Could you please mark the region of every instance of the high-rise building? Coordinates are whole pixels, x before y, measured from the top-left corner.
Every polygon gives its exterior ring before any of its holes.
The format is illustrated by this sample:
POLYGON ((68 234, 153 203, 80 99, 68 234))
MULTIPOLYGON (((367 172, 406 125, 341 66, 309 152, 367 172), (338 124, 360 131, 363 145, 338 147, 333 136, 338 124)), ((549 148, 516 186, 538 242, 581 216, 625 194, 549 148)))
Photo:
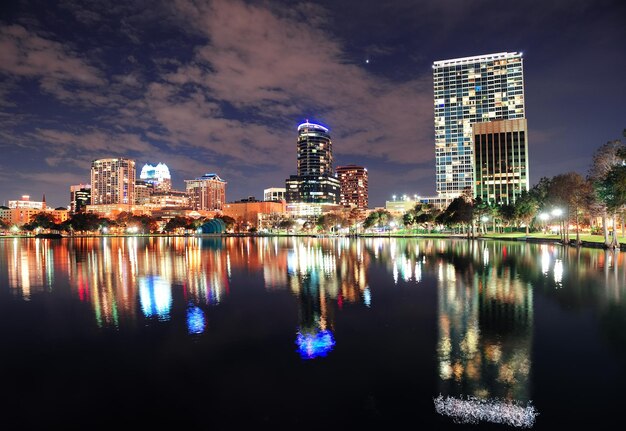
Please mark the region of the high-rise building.
POLYGON ((155 187, 154 183, 149 181, 139 179, 141 180, 136 180, 135 185, 135 204, 140 205, 150 202, 150 198, 155 191, 155 187))
POLYGON ((70 185, 70 212, 73 214, 83 212, 85 211, 85 207, 90 204, 91 200, 91 184, 80 184, 76 185, 70 185))
POLYGON ((186 191, 190 199, 191 207, 196 210, 221 210, 225 202, 225 191, 227 182, 223 180, 216 174, 211 173, 202 176, 193 180, 185 180, 186 186, 186 191))
POLYGON ((473 124, 474 146, 474 160, 475 196, 480 198, 485 202, 496 204, 513 204, 522 192, 529 189, 528 143, 526 129, 527 119, 517 119, 513 120, 504 120, 473 124))
POLYGON ((136 177, 135 164, 134 160, 122 158, 97 159, 92 162, 91 175, 91 205, 120 204, 133 205, 135 202, 135 181, 136 177))
POLYGON ((337 175, 340 182, 341 194, 341 204, 345 206, 353 206, 361 210, 366 210, 368 207, 368 174, 367 169, 361 166, 351 165, 337 167, 337 175))
POLYGON ((264 201, 275 201, 286 200, 286 188, 273 187, 272 188, 264 189, 264 201))
POLYGON ((155 166, 146 163, 142 168, 140 175, 140 179, 153 185, 155 191, 162 191, 166 192, 172 189, 170 170, 165 163, 159 163, 155 166))
POLYGON ((339 180, 336 178, 333 167, 332 142, 327 128, 318 124, 311 123, 307 121, 298 126, 297 152, 297 175, 292 175, 286 182, 287 202, 332 203, 339 204, 340 194, 339 180))
POLYGON ((450 196, 458 195, 468 188, 474 190, 474 161, 473 156, 474 144, 472 124, 501 120, 525 118, 525 113, 522 53, 514 52, 500 53, 453 59, 433 62, 434 93, 434 114, 436 157, 436 189, 438 194, 450 196))

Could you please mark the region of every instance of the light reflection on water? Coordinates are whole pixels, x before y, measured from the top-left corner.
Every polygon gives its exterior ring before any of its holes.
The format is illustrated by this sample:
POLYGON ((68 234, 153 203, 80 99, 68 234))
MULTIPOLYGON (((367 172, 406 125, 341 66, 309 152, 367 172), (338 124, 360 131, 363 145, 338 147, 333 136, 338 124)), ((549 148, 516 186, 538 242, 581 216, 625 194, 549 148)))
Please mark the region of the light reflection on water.
POLYGON ((526 400, 530 398, 529 381, 532 371, 531 348, 533 341, 533 299, 537 289, 576 301, 583 286, 596 286, 585 296, 585 306, 602 307, 621 301, 626 287, 624 253, 597 250, 565 248, 556 245, 436 239, 423 240, 374 238, 370 239, 258 238, 181 238, 104 237, 56 241, 37 239, 0 240, 0 280, 15 297, 28 301, 35 295, 69 288, 70 296, 90 305, 97 325, 103 328, 137 324, 138 313, 161 322, 185 317, 189 334, 206 334, 206 324, 210 309, 228 300, 235 276, 242 271, 259 272, 267 291, 288 290, 298 301, 298 324, 293 333, 304 357, 315 357, 331 353, 335 346, 336 314, 347 304, 357 304, 366 308, 376 307, 376 298, 381 289, 422 286, 426 281, 435 283, 437 291, 437 348, 439 390, 442 394, 526 400), (371 285, 368 275, 372 266, 386 268, 386 284, 371 285), (178 302, 188 311, 176 316, 171 311, 178 302))

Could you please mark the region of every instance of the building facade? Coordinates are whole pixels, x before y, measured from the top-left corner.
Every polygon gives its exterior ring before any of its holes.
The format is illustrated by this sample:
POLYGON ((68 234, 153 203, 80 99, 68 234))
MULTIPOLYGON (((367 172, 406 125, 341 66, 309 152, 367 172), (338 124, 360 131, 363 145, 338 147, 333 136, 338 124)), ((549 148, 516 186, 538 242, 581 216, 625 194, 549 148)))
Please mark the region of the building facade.
POLYGON ((241 229, 246 230, 252 227, 259 228, 260 219, 271 214, 286 214, 286 205, 284 201, 261 201, 249 202, 238 202, 225 204, 223 208, 223 214, 233 218, 241 229))
POLYGON ((144 165, 140 173, 140 179, 149 183, 152 184, 155 191, 167 192, 172 189, 171 177, 169 169, 167 165, 163 163, 159 163, 155 166, 148 164, 144 165))
POLYGON ((142 205, 150 202, 150 199, 155 190, 154 183, 144 180, 138 179, 135 183, 135 205, 142 205))
POLYGON ((311 123, 307 121, 298 126, 297 150, 297 175, 292 175, 286 182, 286 202, 332 203, 337 205, 340 200, 340 185, 333 169, 332 141, 327 128, 318 124, 311 123))
POLYGON ((368 207, 368 174, 367 169, 361 166, 351 165, 337 167, 337 176, 340 182, 340 201, 341 205, 354 207, 360 210, 366 210, 368 207))
POLYGON ((433 62, 434 98, 434 115, 436 158, 436 190, 439 195, 457 196, 467 189, 473 189, 474 183, 474 141, 472 131, 472 124, 501 120, 525 118, 525 108, 522 53, 514 52, 499 53, 439 61, 433 62))
POLYGON ((492 204, 513 204, 522 192, 529 190, 529 179, 527 125, 526 119, 517 119, 513 120, 505 120, 473 124, 474 146, 474 160, 475 196, 492 204))
POLYGON ((70 212, 73 214, 83 212, 85 211, 85 207, 91 203, 91 184, 79 184, 77 185, 70 185, 70 212))
POLYGON ((185 180, 186 186, 186 192, 189 197, 191 207, 196 210, 222 210, 225 200, 225 192, 227 182, 223 180, 216 174, 211 173, 202 176, 193 180, 185 180))
POLYGON ((91 175, 91 205, 105 205, 114 204, 133 205, 135 202, 135 184, 136 178, 135 161, 130 159, 120 158, 98 159, 92 162, 91 175))
POLYGON ((264 189, 264 201, 277 201, 286 200, 286 189, 284 188, 273 187, 273 188, 264 189))
POLYGON ((45 195, 42 201, 34 201, 30 200, 30 195, 24 195, 18 200, 12 200, 8 201, 8 208, 13 209, 27 209, 44 210, 47 208, 45 199, 45 195))

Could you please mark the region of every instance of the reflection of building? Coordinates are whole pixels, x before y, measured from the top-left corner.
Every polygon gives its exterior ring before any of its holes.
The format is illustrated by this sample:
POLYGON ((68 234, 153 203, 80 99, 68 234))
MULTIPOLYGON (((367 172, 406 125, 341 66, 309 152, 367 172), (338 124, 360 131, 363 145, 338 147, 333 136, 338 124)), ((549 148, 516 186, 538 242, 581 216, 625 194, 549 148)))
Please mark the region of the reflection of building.
POLYGON ((70 185, 70 210, 72 214, 83 212, 85 211, 85 207, 91 203, 91 184, 79 184, 77 185, 70 185))
POLYGON ((135 203, 135 161, 123 158, 110 158, 108 159, 93 160, 91 170, 91 204, 95 205, 110 204, 126 204, 131 205, 135 203))
POLYGON ((307 122, 300 124, 298 128, 297 151, 297 175, 292 175, 286 182, 287 202, 330 203, 338 204, 340 199, 340 186, 333 169, 333 163, 332 142, 327 128, 317 124, 311 123, 307 122))
POLYGON ((532 344, 532 290, 510 267, 502 266, 502 259, 494 255, 502 252, 502 248, 490 249, 481 242, 457 243, 447 243, 446 250, 432 268, 438 275, 439 342, 438 346, 440 393, 451 396, 470 395, 482 398, 494 397, 511 400, 528 401, 529 394, 530 352, 532 344))
POLYGON ((185 180, 187 193, 190 198, 192 208, 196 210, 221 210, 225 201, 225 197, 226 181, 222 180, 217 174, 206 174, 201 177, 191 180, 185 180))
POLYGON ((337 175, 340 181, 341 193, 341 204, 345 206, 352 206, 357 208, 360 210, 366 210, 368 207, 368 174, 367 169, 361 166, 351 165, 337 167, 337 175))
POLYGON ((521 119, 496 121, 473 124, 474 146, 474 158, 475 196, 481 198, 483 202, 500 205, 505 204, 513 204, 523 191, 527 191, 529 187, 528 156, 527 120, 521 117, 521 119))
POLYGON ((449 195, 458 195, 466 189, 473 189, 474 183, 473 174, 474 170, 472 124, 507 119, 525 118, 522 53, 500 53, 438 61, 433 63, 435 140, 436 150, 436 189, 438 194, 449 195))

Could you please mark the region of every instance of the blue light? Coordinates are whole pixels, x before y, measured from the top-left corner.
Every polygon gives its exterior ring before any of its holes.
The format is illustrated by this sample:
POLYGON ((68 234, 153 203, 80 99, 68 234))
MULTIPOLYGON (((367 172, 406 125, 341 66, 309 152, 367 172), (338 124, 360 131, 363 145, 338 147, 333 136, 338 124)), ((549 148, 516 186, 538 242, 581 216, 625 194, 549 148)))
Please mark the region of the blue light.
POLYGON ((169 281, 157 275, 151 275, 139 278, 139 297, 142 310, 146 317, 156 317, 160 320, 169 320, 169 316, 172 301, 171 288, 169 281))
POLYGON ((477 91, 481 91, 482 87, 480 86, 475 86, 475 90, 477 91))
POLYGON ((206 326, 206 322, 204 313, 199 307, 195 306, 190 306, 187 311, 187 322, 188 332, 191 334, 200 334, 204 332, 206 326))
POLYGON ((364 296, 363 301, 364 299, 364 304, 368 307, 372 306, 371 305, 371 294, 368 286, 364 291, 363 296, 364 296))
POLYGON ((298 350, 302 359, 313 359, 319 357, 325 357, 329 351, 331 351, 335 343, 332 333, 328 330, 324 330, 316 333, 308 333, 304 334, 298 331, 296 343, 298 346, 298 350))

